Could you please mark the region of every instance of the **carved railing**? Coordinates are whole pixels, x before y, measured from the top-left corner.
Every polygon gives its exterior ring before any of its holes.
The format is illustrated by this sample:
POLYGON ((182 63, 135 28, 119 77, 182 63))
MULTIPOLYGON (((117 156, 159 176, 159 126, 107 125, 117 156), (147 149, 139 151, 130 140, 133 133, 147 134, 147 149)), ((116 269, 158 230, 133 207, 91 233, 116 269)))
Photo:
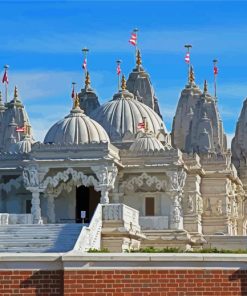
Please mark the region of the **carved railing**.
POLYGON ((139 211, 123 204, 103 204, 102 207, 103 220, 106 221, 108 220, 123 221, 124 225, 130 229, 132 228, 136 230, 140 230, 139 221, 139 211))
POLYGON ((77 250, 82 252, 86 252, 90 249, 100 249, 101 241, 102 218, 102 205, 98 204, 92 219, 89 226, 87 227, 83 227, 83 228, 78 238, 73 250, 77 250))

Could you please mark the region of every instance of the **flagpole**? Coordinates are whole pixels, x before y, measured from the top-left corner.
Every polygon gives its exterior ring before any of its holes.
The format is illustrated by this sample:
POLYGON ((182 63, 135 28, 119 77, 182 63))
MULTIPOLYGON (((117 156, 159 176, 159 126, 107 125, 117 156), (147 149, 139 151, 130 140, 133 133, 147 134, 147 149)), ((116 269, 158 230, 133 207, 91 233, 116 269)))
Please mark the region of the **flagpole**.
POLYGON ((75 93, 75 87, 76 83, 74 82, 72 82, 72 98, 74 101, 75 93))
MULTIPOLYGON (((120 73, 121 75, 120 71, 119 73, 117 71, 117 73, 118 77, 118 93, 120 90, 120 73)), ((117 70, 118 71, 119 66, 120 68, 121 60, 118 60, 116 61, 117 65, 117 70)))
POLYGON ((135 50, 135 63, 136 61, 137 52, 138 48, 137 46, 138 40, 138 30, 139 32, 138 28, 134 28, 136 29, 133 29, 133 31, 136 35, 136 39, 135 50))
POLYGON ((216 74, 215 69, 218 69, 216 68, 217 66, 218 60, 216 59, 213 60, 214 70, 214 94, 216 102, 217 100, 217 76, 216 78, 217 74, 217 72, 216 74))
MULTIPOLYGON (((84 55, 84 62, 86 59, 86 64, 87 62, 87 55, 89 51, 89 49, 85 47, 82 49, 82 51, 84 55)), ((85 74, 85 78, 86 80, 87 72, 87 64, 86 67, 84 69, 85 74)))
MULTIPOLYGON (((8 101, 8 83, 9 82, 5 81, 5 96, 6 104, 8 101)), ((7 76, 7 72, 9 67, 10 66, 6 65, 5 64, 4 68, 7 76)))
MULTIPOLYGON (((190 84, 190 68, 191 66, 190 59, 189 57, 188 70, 188 81, 190 84)), ((192 47, 192 45, 188 44, 187 44, 183 46, 187 49, 187 53, 190 54, 190 50, 192 47)))

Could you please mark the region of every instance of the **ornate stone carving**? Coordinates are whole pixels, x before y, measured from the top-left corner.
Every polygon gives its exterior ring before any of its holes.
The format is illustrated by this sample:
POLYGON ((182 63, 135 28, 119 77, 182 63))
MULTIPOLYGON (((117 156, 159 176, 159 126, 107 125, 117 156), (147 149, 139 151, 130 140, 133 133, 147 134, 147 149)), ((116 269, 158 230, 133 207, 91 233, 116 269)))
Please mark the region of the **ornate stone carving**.
POLYGON ((97 187, 98 183, 98 181, 91 174, 90 176, 86 175, 82 172, 75 170, 72 168, 68 168, 62 172, 58 172, 55 176, 49 176, 42 182, 41 186, 42 188, 46 188, 49 186, 55 188, 59 185, 60 181, 64 181, 59 189, 60 191, 61 189, 60 194, 63 189, 68 189, 68 192, 70 189, 72 184, 78 184, 83 185, 87 187, 92 186, 97 187), (67 182, 71 177, 71 181, 67 182))
POLYGON ((33 187, 39 187, 40 183, 39 181, 38 170, 36 166, 32 165, 31 166, 25 167, 23 170, 23 177, 24 185, 26 188, 33 187))
POLYGON ((223 200, 219 199, 217 201, 216 207, 216 211, 217 215, 222 215, 223 213, 222 205, 222 201, 223 200))
POLYGON ((129 192, 133 192, 137 191, 136 188, 141 188, 145 185, 147 185, 150 189, 153 185, 156 191, 165 191, 165 190, 167 187, 167 181, 166 179, 162 180, 155 176, 151 176, 146 173, 142 173, 140 176, 136 176, 131 178, 128 180, 123 182, 120 187, 120 192, 129 191, 129 192))
POLYGON ((95 166, 90 168, 95 172, 95 173, 98 179, 98 182, 95 188, 97 191, 101 191, 101 203, 109 203, 109 190, 113 189, 118 170, 116 166, 107 167, 102 165, 103 166, 95 166))
POLYGON ((186 173, 184 170, 180 170, 182 171, 171 172, 167 172, 168 177, 169 175, 170 181, 170 186, 172 191, 181 192, 182 192, 183 188, 184 187, 187 174, 186 173))
POLYGON ((187 198, 187 205, 186 209, 187 207, 187 212, 189 213, 193 213, 194 211, 194 209, 193 196, 189 195, 187 198))

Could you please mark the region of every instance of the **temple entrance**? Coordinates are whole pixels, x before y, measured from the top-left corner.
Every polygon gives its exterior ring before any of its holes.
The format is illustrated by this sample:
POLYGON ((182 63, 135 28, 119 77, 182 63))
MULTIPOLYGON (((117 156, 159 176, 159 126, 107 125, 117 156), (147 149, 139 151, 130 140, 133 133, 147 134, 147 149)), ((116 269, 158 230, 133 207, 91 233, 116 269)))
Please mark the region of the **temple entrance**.
POLYGON ((81 186, 76 188, 76 194, 76 223, 82 223, 81 215, 81 211, 86 211, 86 217, 84 220, 85 224, 90 222, 98 203, 100 203, 100 192, 96 192, 93 187, 89 187, 81 186))

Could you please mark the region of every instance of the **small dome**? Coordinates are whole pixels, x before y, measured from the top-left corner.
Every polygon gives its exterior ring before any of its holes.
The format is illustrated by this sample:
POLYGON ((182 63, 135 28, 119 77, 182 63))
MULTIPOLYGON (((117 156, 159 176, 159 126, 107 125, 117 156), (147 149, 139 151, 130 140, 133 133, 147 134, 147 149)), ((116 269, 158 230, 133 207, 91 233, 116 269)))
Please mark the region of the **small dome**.
POLYGON ((9 152, 14 153, 18 153, 22 154, 25 153, 29 153, 31 151, 32 141, 30 137, 31 136, 26 135, 25 136, 21 141, 11 144, 9 151, 9 152))
POLYGON ((80 106, 76 106, 71 110, 70 114, 63 119, 54 124, 50 129, 46 135, 44 141, 45 144, 51 143, 60 144, 82 144, 106 142, 110 142, 107 134, 105 130, 96 122, 89 117, 85 115, 83 111, 78 107, 80 106))
POLYGON ((129 150, 138 154, 148 153, 152 153, 165 150, 165 148, 159 140, 151 133, 147 133, 142 136, 136 139, 134 143, 130 146, 129 150))
POLYGON ((107 132, 111 140, 118 142, 124 140, 134 140, 136 135, 138 131, 138 124, 142 122, 145 117, 148 124, 149 130, 155 134, 155 135, 159 134, 161 130, 166 130, 164 124, 162 120, 156 112, 146 105, 134 99, 134 95, 125 89, 114 95, 113 100, 106 103, 101 106, 92 113, 92 118, 102 125, 107 132))

